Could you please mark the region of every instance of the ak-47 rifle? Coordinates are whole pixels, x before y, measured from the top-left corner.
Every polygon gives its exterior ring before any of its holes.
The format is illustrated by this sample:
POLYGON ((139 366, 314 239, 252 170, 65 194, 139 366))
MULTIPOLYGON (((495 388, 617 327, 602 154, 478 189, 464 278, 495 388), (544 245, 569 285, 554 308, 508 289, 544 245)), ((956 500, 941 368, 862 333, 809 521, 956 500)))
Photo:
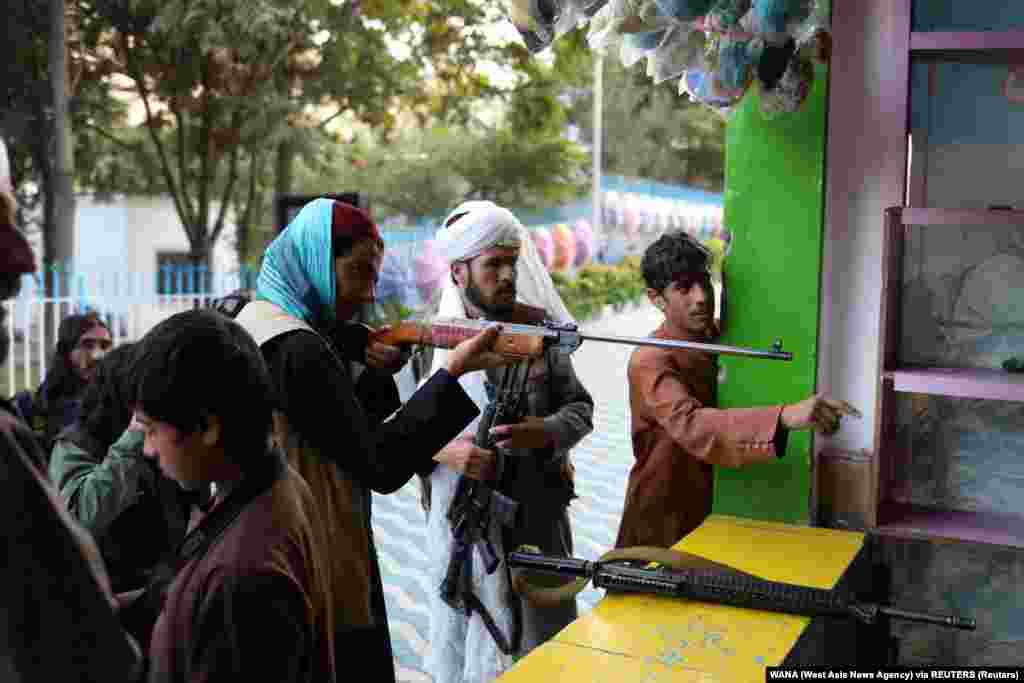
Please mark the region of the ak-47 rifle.
MULTIPOLYGON (((519 649, 521 626, 518 610, 514 610, 513 632, 507 639, 472 589, 472 575, 473 547, 479 550, 487 574, 493 574, 500 566, 500 559, 494 549, 489 536, 492 521, 498 521, 499 528, 515 526, 519 504, 486 483, 463 475, 459 480, 447 517, 452 528, 453 538, 450 560, 440 590, 442 599, 454 609, 478 613, 500 649, 506 654, 512 654, 519 649)), ((490 432, 493 427, 520 421, 523 416, 524 389, 528 375, 528 362, 519 362, 508 368, 492 400, 486 408, 479 422, 474 444, 480 448, 495 451, 499 487, 504 470, 509 464, 495 446, 494 439, 490 432)))
MULTIPOLYGON (((624 565, 616 561, 590 561, 544 555, 531 552, 514 551, 508 554, 507 561, 510 568, 530 570, 579 579, 574 591, 578 593, 589 579, 597 587, 612 592, 652 594, 768 611, 811 616, 854 618, 866 624, 874 624, 880 616, 973 631, 977 623, 973 618, 930 614, 906 610, 857 600, 851 592, 839 589, 827 590, 766 580, 729 568, 662 568, 652 569, 624 565)), ((609 552, 626 556, 633 551, 682 555, 662 549, 634 548, 609 552)))
MULTIPOLYGON (((716 354, 741 356, 790 361, 793 353, 782 351, 782 340, 776 340, 771 350, 767 350, 700 342, 664 339, 591 334, 580 331, 576 325, 545 322, 539 325, 500 323, 502 328, 493 350, 505 355, 524 359, 541 357, 549 347, 554 346, 564 353, 573 353, 587 340, 621 344, 695 350, 716 354)), ((379 332, 370 333, 369 339, 394 346, 419 345, 450 349, 495 323, 491 321, 454 318, 436 318, 423 321, 403 321, 379 332)))

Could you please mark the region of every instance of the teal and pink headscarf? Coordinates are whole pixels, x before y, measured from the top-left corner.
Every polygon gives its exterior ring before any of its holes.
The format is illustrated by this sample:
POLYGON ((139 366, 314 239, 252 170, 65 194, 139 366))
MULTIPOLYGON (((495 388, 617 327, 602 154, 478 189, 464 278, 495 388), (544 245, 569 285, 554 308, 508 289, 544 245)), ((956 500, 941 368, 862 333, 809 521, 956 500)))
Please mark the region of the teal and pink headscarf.
POLYGON ((256 298, 272 302, 292 315, 315 327, 330 327, 337 321, 336 304, 336 284, 332 243, 336 238, 347 237, 357 240, 369 237, 383 243, 377 226, 366 212, 349 204, 321 197, 305 205, 285 229, 267 248, 257 281, 256 298))

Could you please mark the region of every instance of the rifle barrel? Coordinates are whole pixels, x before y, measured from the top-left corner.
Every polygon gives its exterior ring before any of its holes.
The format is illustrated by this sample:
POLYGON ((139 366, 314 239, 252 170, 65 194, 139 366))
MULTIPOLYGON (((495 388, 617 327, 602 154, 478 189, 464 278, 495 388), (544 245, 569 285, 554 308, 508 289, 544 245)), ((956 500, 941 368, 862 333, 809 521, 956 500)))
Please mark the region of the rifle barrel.
POLYGON ((572 576, 578 578, 590 578, 594 571, 594 563, 585 560, 569 557, 562 557, 538 554, 531 552, 513 551, 508 553, 507 562, 510 569, 525 569, 553 574, 561 576, 572 576))
POLYGON ((792 360, 792 352, 753 349, 744 347, 689 341, 603 335, 580 333, 580 338, 584 340, 591 340, 615 343, 625 343, 644 346, 653 346, 665 348, 674 348, 694 350, 717 354, 743 356, 789 361, 792 360))
POLYGON ((954 615, 936 615, 925 613, 905 610, 893 607, 881 606, 878 612, 890 617, 910 621, 935 624, 965 630, 976 630, 976 619, 954 615))

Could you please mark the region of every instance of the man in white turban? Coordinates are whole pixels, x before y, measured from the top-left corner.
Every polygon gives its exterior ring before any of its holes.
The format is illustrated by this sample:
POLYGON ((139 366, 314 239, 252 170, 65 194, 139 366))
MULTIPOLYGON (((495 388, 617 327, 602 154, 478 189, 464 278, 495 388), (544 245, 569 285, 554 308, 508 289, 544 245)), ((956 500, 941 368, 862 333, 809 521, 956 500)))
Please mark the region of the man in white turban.
MULTIPOLYGON (((552 347, 541 358, 528 362, 528 379, 524 391, 525 416, 522 421, 492 429, 503 463, 499 471, 495 452, 478 448, 473 442, 477 427, 476 421, 433 458, 438 462, 429 475, 428 552, 431 558, 431 651, 426 664, 436 683, 483 683, 495 679, 518 659, 559 632, 577 617, 575 602, 540 609, 517 598, 511 588, 510 574, 503 558, 508 551, 525 544, 547 553, 566 556, 572 555, 572 539, 567 509, 573 494, 573 471, 568 451, 592 430, 593 399, 576 377, 570 358, 552 347), (501 562, 495 572, 487 574, 481 554, 472 550, 471 584, 476 600, 469 614, 445 604, 438 590, 445 576, 451 555, 453 536, 448 514, 459 480, 462 476, 481 480, 520 504, 516 522, 509 527, 493 519, 487 534, 501 562)), ((485 319, 511 323, 572 322, 527 232, 511 212, 490 202, 465 202, 449 215, 437 235, 437 243, 450 266, 439 304, 438 316, 485 319)), ((482 411, 509 369, 464 374, 459 380, 482 411)), ((434 365, 444 364, 445 352, 437 350, 434 365)))

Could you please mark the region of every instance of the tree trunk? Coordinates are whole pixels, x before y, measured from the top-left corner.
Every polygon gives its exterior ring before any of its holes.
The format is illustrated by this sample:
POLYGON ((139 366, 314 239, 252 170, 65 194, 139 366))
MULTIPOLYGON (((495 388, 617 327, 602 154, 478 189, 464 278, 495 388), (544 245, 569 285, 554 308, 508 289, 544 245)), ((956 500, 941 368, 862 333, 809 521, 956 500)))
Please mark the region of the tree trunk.
MULTIPOLYGON (((68 67, 65 24, 65 4, 63 0, 49 0, 50 33, 48 47, 48 68, 52 95, 54 153, 52 169, 44 192, 46 196, 46 218, 44 232, 44 277, 46 267, 65 266, 65 272, 73 268, 75 215, 73 142, 68 102, 68 67)), ((47 322, 44 326, 48 346, 53 348, 57 330, 50 328, 55 316, 51 305, 45 306, 44 315, 47 322)), ((46 286, 51 289, 52 276, 46 286)), ((59 295, 65 292, 55 292, 59 295)))
POLYGON ((277 151, 275 174, 275 193, 277 197, 281 197, 292 192, 294 179, 293 172, 293 161, 295 154, 294 144, 290 140, 286 139, 278 144, 277 151))
POLYGON ((204 237, 191 243, 189 256, 190 264, 194 269, 193 290, 197 297, 195 304, 197 308, 201 306, 209 306, 212 298, 212 283, 213 279, 212 258, 212 247, 208 238, 204 237))

